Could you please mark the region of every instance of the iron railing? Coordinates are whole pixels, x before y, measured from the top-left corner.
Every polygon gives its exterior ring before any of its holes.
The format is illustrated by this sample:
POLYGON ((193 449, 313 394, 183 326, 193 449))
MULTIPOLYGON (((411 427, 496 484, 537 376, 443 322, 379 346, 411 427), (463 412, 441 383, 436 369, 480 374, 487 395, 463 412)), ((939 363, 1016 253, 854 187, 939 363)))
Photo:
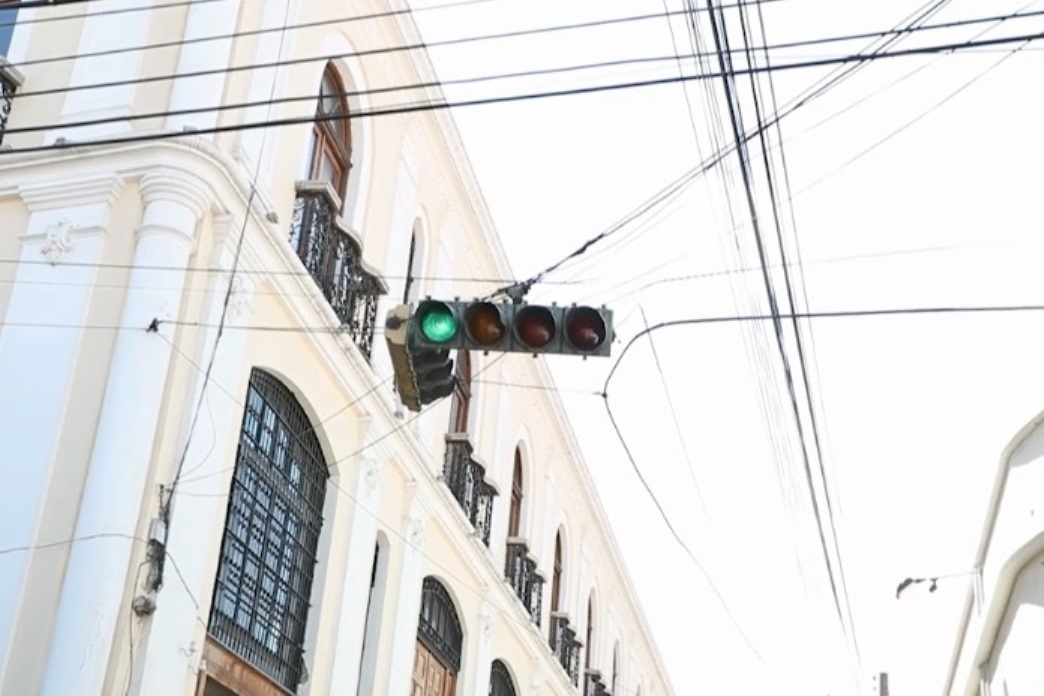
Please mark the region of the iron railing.
POLYGON ((567 615, 559 612, 551 612, 551 629, 550 644, 552 652, 559 663, 575 685, 579 685, 581 643, 576 637, 576 632, 570 627, 567 615))
POLYGON ((301 185, 294 204, 291 225, 290 242, 307 270, 319 287, 340 321, 343 329, 368 359, 371 355, 377 320, 378 299, 386 291, 381 280, 363 268, 360 246, 340 225, 337 214, 338 208, 327 187, 314 187, 301 185))
POLYGON ((606 689, 606 685, 602 681, 601 673, 596 670, 588 670, 585 673, 585 678, 583 696, 610 696, 606 689))
POLYGON ((2 144, 7 125, 12 108, 15 94, 18 85, 16 81, 9 76, 6 70, 0 70, 0 144, 2 144))
POLYGON ((542 591, 545 580, 538 570, 536 561, 528 553, 528 546, 524 540, 512 537, 507 539, 506 546, 505 577, 510 584, 515 594, 522 603, 534 622, 539 626, 541 622, 542 604, 542 591))
POLYGON ((471 457, 473 449, 465 434, 452 434, 447 437, 443 474, 443 478, 457 502, 485 545, 489 547, 492 522, 493 502, 497 493, 494 487, 485 481, 485 468, 471 457))

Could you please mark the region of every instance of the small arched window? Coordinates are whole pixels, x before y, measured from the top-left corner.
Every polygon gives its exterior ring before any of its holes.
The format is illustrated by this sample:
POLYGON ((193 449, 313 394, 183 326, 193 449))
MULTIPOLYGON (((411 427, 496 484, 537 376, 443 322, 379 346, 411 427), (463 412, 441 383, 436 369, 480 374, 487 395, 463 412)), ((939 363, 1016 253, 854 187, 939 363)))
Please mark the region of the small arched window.
POLYGON ((420 246, 420 237, 422 233, 422 222, 418 219, 414 223, 411 233, 406 270, 406 277, 404 285, 403 303, 407 304, 417 299, 419 295, 419 289, 417 285, 417 280, 423 265, 423 261, 420 246))
POLYGON ((457 674, 460 670, 463 639, 463 632, 454 603, 445 587, 433 577, 428 577, 423 580, 421 607, 418 628, 412 694, 442 696, 454 693, 457 674))
POLYGON ((304 410, 287 386, 266 372, 256 369, 251 372, 230 494, 208 630, 214 638, 285 689, 295 693, 302 676, 305 635, 328 473, 320 444, 304 410))
POLYGON ((551 599, 551 611, 559 611, 560 607, 560 597, 563 567, 562 558, 561 532, 557 532, 555 540, 554 555, 552 574, 551 599))
POLYGON ((516 696, 516 691, 513 680, 507 667, 501 660, 493 660, 491 670, 489 696, 516 696))
POLYGON ((461 349, 457 354, 455 364, 456 375, 451 410, 451 433, 468 433, 471 400, 472 370, 470 352, 461 349))
POLYGON ((612 658, 611 687, 612 692, 616 691, 618 672, 619 643, 615 643, 612 658))
POLYGON ((520 533, 521 521, 521 511, 523 495, 523 488, 521 452, 516 447, 514 459, 509 518, 508 537, 518 537, 520 533))
POLYGON ((587 613, 586 644, 585 663, 585 667, 589 669, 592 667, 593 639, 594 635, 594 617, 593 604, 594 606, 593 595, 588 600, 587 613))
POLYGON ((348 175, 351 168, 352 139, 348 105, 343 82, 333 63, 328 63, 322 78, 314 128, 309 179, 329 183, 343 201, 347 187, 348 175))

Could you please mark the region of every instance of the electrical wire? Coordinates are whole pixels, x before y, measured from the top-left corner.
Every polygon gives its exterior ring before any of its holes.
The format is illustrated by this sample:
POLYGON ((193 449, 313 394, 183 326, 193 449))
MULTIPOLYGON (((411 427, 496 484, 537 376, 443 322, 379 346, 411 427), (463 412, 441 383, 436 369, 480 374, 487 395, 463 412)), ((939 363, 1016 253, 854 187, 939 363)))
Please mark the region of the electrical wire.
MULTIPOLYGON (((703 81, 724 78, 724 73, 679 76, 611 83, 563 89, 527 92, 497 96, 433 102, 419 102, 353 111, 347 115, 320 115, 297 116, 200 128, 188 131, 169 131, 139 132, 125 136, 105 137, 75 142, 59 141, 49 145, 25 146, 0 150, 0 155, 7 157, 25 153, 76 150, 87 147, 161 141, 195 135, 245 131, 256 129, 308 124, 329 120, 371 118, 467 107, 575 96, 660 86, 691 81, 703 81)), ((861 54, 849 54, 814 60, 776 64, 770 69, 763 67, 734 70, 736 75, 764 72, 779 72, 837 65, 855 64, 860 65, 884 59, 957 52, 975 47, 1000 46, 1044 40, 1044 31, 989 39, 932 45, 883 52, 871 55, 861 54)))
MULTIPOLYGON (((80 84, 18 93, 20 99, 81 91, 143 84, 267 69, 273 69, 319 62, 323 63, 348 58, 359 58, 444 47, 554 33, 647 21, 658 19, 663 15, 654 13, 547 26, 530 29, 526 29, 393 46, 385 46, 357 51, 298 57, 265 62, 258 62, 174 73, 142 76, 132 79, 80 84)), ((63 59, 106 56, 115 53, 141 51, 146 47, 136 47, 129 49, 109 49, 89 54, 79 55, 71 54, 63 59)), ((180 46, 195 40, 180 39, 160 46, 180 46)), ((761 2, 780 2, 784 0, 757 0, 761 2)), ((232 34, 221 37, 227 39, 236 35, 232 34)))
POLYGON ((679 533, 673 524, 635 459, 624 437, 611 408, 606 390, 603 390, 602 399, 610 423, 633 470, 672 536, 704 578, 736 630, 752 653, 760 662, 765 663, 764 658, 742 627, 724 596, 705 567, 679 533))
MULTIPOLYGON (((628 67, 672 61, 680 65, 681 56, 676 48, 673 55, 621 59, 546 68, 374 88, 357 91, 345 91, 338 94, 347 98, 370 97, 378 95, 528 77, 535 77, 616 67, 628 67)), ((120 116, 5 128, 5 133, 10 135, 86 127, 114 123, 222 112, 268 106, 270 101, 257 100, 197 107, 133 113, 120 116)), ((851 40, 855 38, 896 34, 901 30, 890 29, 881 31, 835 37, 826 37, 771 46, 763 45, 758 48, 763 51, 851 40)), ((976 18, 919 27, 918 31, 1034 17, 1044 11, 1039 11, 976 18)), ((125 50, 141 50, 137 47, 132 49, 114 49, 92 53, 26 61, 18 65, 20 69, 40 63, 83 57, 108 55, 125 50)), ((20 101, 33 97, 67 92, 73 89, 89 89, 98 85, 79 85, 16 93, 20 101)), ((279 104, 315 101, 315 94, 274 98, 270 103, 279 104)), ((156 79, 179 79, 221 73, 218 69, 205 73, 187 73, 161 77, 156 79)), ((285 60, 280 62, 234 67, 235 70, 286 65, 285 60)), ((340 55, 298 59, 305 62, 345 57, 340 55)), ((176 46, 195 42, 200 39, 190 39, 169 43, 176 46)), ((695 51, 684 58, 703 58, 705 54, 695 51)), ((119 82, 120 85, 137 84, 138 80, 119 82)), ((470 0, 474 2, 489 2, 495 0, 470 0)), ((114 82, 99 86, 109 86, 118 84, 114 82)), ((271 27, 257 31, 273 31, 271 27)), ((166 44, 153 44, 152 48, 166 44)))
MULTIPOLYGON (((87 4, 99 4, 105 0, 23 0, 22 2, 6 1, 0 6, 0 10, 9 11, 16 11, 20 9, 47 9, 72 5, 87 4)), ((179 0, 175 2, 134 7, 92 11, 91 16, 102 16, 119 15, 144 11, 169 9, 189 6, 193 4, 202 4, 225 1, 226 0, 179 0)), ((81 19, 82 15, 63 15, 61 16, 39 17, 4 22, 0 22, 0 28, 63 21, 68 21, 81 19)))
MULTIPOLYGON (((277 67, 351 57, 356 58, 389 53, 402 52, 527 36, 651 20, 661 15, 644 14, 610 18, 491 34, 477 35, 364 50, 356 52, 297 58, 273 62, 241 65, 218 69, 218 73, 277 67)), ((281 31, 281 27, 261 27, 261 28, 125 47, 31 59, 18 63, 19 70, 31 66, 167 48, 177 48, 200 43, 233 40, 281 31)), ((330 18, 288 25, 287 31, 326 27, 385 18, 501 1, 497 0, 461 0, 440 5, 414 9, 402 9, 330 18)), ((215 74, 210 71, 203 73, 184 73, 155 76, 155 79, 174 79, 215 74)), ((756 0, 763 3, 775 3, 785 0, 756 0)), ((46 92, 28 92, 29 95, 37 96, 46 92)), ((84 85, 82 89, 90 89, 93 85, 84 85)), ((98 86, 113 86, 110 82, 98 86)))

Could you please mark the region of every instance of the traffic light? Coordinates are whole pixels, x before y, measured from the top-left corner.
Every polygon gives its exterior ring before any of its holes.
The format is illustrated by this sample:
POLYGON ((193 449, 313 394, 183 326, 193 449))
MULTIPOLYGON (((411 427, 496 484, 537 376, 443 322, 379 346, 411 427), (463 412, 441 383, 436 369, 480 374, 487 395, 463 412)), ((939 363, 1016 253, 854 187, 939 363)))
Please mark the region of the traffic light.
POLYGON ((419 412, 423 406, 451 394, 455 386, 454 363, 448 348, 418 346, 411 338, 410 305, 398 305, 386 315, 385 336, 392 362, 396 381, 396 389, 404 406, 415 412, 419 412))
POLYGON ((569 306, 497 303, 481 300, 466 302, 428 299, 419 303, 414 315, 409 337, 415 346, 427 348, 458 348, 491 352, 508 352, 603 356, 609 356, 613 333, 612 310, 585 306, 569 306))

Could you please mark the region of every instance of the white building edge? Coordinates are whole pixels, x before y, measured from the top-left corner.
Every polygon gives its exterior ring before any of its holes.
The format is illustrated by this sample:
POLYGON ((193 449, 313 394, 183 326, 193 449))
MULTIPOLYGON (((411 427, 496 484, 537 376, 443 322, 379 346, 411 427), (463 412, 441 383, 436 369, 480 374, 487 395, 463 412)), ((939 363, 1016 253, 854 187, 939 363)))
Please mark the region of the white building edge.
POLYGON ((989 503, 986 522, 976 557, 974 577, 965 602, 943 693, 947 696, 1031 696, 1044 693, 1044 532, 1044 415, 1043 411, 1021 429, 1004 450, 989 503))
POLYGON ((650 696, 673 693, 560 401, 552 391, 513 388, 502 383, 553 386, 541 360, 471 355, 460 392, 414 421, 399 412, 377 323, 391 304, 426 294, 474 296, 494 286, 453 280, 512 277, 450 117, 442 110, 316 123, 317 95, 324 80, 335 93, 324 108, 359 114, 408 101, 439 98, 433 87, 407 94, 368 89, 433 82, 433 71, 420 50, 359 56, 360 51, 419 42, 403 0, 335 4, 308 0, 218 0, 185 4, 95 0, 61 8, 18 9, 12 38, 0 34, 5 105, 16 88, 0 159, 0 439, 0 693, 58 695, 390 694, 395 696, 605 693, 650 696), (295 122, 279 128, 238 128, 275 119, 295 122))

